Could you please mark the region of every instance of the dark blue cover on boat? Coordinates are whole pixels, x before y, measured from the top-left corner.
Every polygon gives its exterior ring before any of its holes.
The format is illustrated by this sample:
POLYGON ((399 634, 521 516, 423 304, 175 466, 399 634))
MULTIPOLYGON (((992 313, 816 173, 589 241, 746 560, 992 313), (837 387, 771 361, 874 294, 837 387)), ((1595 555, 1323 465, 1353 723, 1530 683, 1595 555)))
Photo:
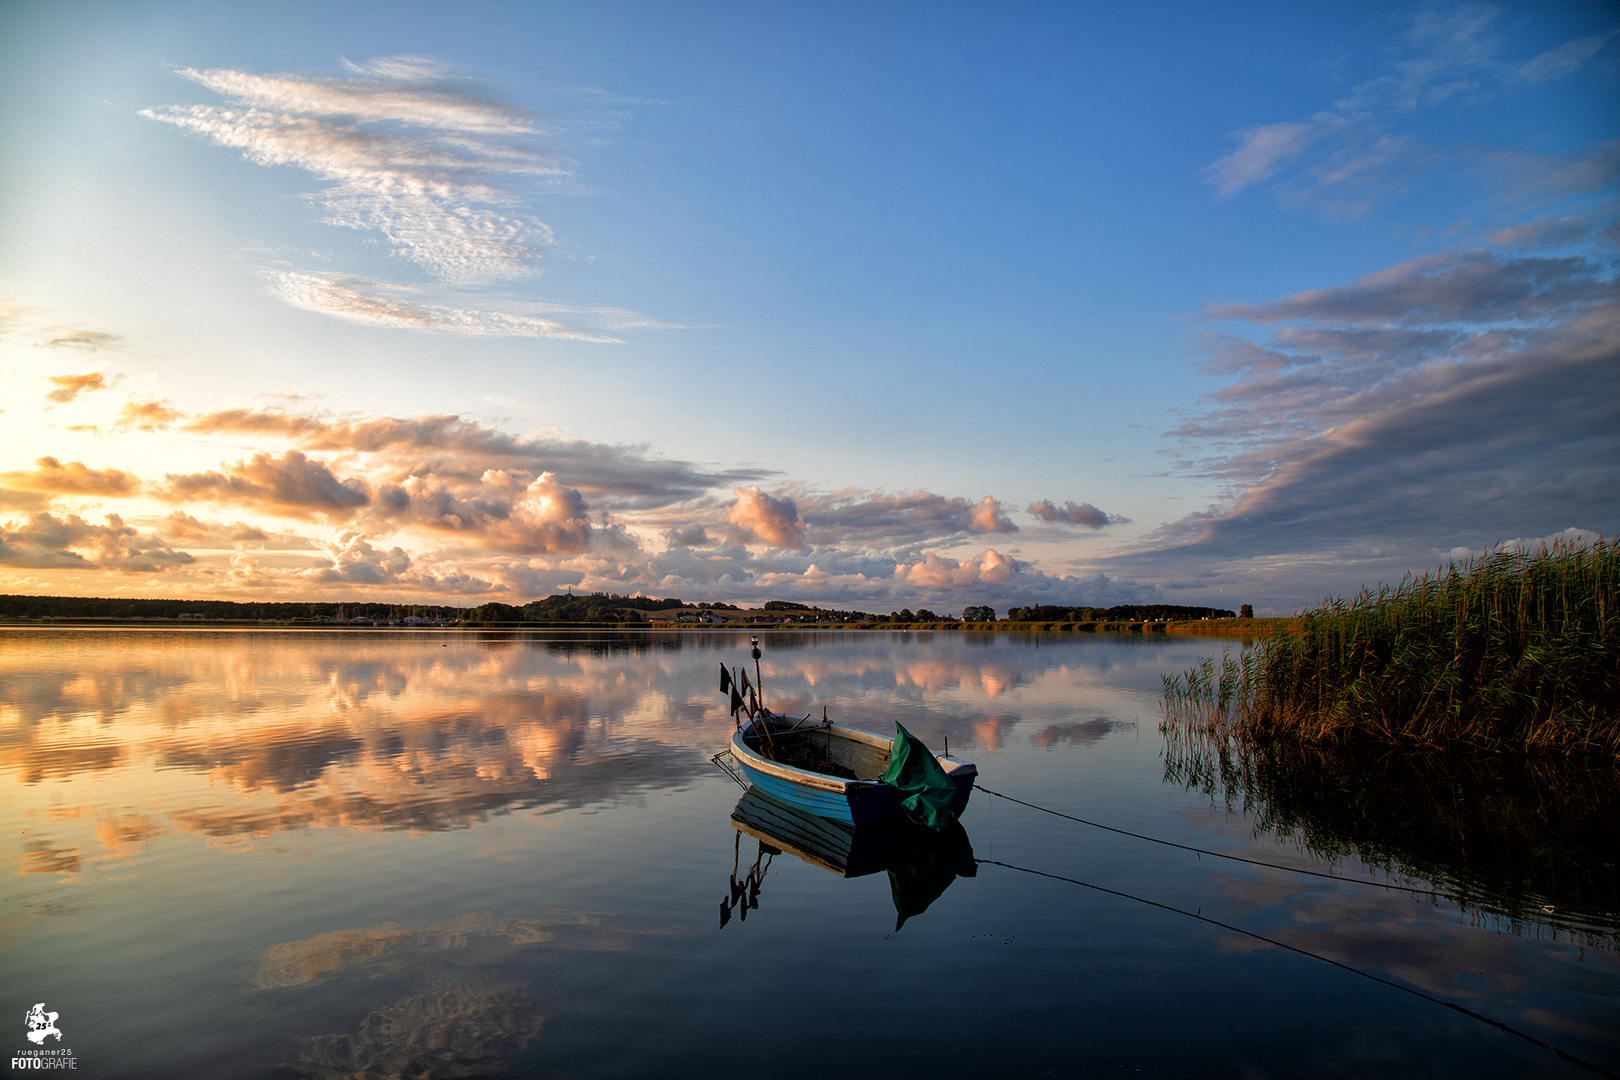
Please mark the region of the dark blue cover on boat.
POLYGON ((894 788, 898 798, 912 820, 935 829, 943 829, 956 820, 952 807, 956 792, 953 784, 928 748, 896 722, 896 732, 888 767, 880 779, 894 788))

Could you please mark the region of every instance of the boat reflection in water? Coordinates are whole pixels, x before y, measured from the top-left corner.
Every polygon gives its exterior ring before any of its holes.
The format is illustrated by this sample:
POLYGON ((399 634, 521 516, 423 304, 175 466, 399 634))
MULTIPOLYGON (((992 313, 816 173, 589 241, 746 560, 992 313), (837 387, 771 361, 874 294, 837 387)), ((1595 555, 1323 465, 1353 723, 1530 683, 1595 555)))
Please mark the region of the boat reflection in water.
POLYGON ((745 920, 750 909, 757 909, 763 880, 774 856, 787 853, 848 879, 887 870, 897 916, 896 931, 910 918, 924 912, 957 877, 975 877, 976 864, 967 833, 958 822, 941 831, 905 823, 855 827, 805 813, 750 788, 741 798, 731 814, 737 854, 726 899, 721 902, 721 927, 726 926, 734 913, 745 920), (739 875, 743 834, 758 840, 758 851, 753 865, 739 875))

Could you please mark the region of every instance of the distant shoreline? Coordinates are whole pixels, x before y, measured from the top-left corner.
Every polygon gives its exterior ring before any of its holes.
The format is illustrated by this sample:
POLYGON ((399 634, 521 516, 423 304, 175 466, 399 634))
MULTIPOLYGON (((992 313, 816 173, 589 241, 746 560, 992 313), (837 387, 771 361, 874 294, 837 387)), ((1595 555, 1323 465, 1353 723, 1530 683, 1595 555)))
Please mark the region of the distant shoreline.
POLYGON ((911 623, 893 622, 825 623, 769 622, 733 622, 702 624, 667 622, 620 623, 543 621, 401 625, 386 623, 336 623, 317 621, 184 618, 157 616, 106 617, 0 617, 0 628, 100 627, 165 628, 250 628, 329 631, 359 630, 460 631, 508 631, 562 629, 642 632, 657 631, 701 632, 716 631, 924 631, 1054 633, 1181 633, 1249 636, 1297 629, 1301 620, 1293 617, 1147 621, 1095 621, 1064 623, 995 621, 911 623))

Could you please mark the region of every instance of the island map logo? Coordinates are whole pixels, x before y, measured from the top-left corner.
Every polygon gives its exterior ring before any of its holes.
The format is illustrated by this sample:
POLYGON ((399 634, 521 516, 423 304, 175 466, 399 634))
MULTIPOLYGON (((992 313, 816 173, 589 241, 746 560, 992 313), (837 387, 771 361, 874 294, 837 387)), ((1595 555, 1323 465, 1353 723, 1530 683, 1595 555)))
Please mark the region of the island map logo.
POLYGON ((56 1023, 60 1016, 59 1012, 46 1010, 45 1003, 35 1003, 25 1014, 25 1033, 28 1040, 37 1047, 43 1047, 47 1039, 55 1039, 58 1047, 50 1049, 19 1050, 9 1062, 13 1070, 77 1069, 77 1059, 73 1057, 71 1049, 61 1048, 62 1034, 56 1023))

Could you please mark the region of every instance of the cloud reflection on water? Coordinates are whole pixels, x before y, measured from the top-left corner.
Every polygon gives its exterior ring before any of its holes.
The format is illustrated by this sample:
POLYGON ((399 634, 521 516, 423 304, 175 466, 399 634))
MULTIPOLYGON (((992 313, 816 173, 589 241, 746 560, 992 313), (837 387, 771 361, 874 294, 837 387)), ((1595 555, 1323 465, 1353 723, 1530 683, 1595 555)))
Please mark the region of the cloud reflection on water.
MULTIPOLYGON (((302 991, 332 980, 342 980, 346 997, 363 1001, 376 995, 376 987, 408 985, 407 993, 370 1010, 353 1030, 303 1037, 295 1068, 311 1077, 380 1077, 478 1074, 529 1045, 557 1009, 532 1001, 528 983, 503 973, 518 954, 537 948, 582 952, 629 952, 639 940, 675 931, 624 929, 600 913, 553 909, 543 918, 502 918, 481 910, 411 930, 389 921, 370 927, 333 931, 269 947, 260 957, 253 985, 259 991, 302 991)), ((298 1007, 309 1008, 312 1002, 301 996, 298 1007)))
MULTIPOLYGON (((0 772, 27 786, 52 782, 94 822, 95 838, 105 857, 127 857, 156 835, 189 832, 235 848, 252 838, 306 828, 436 831, 461 828, 522 807, 575 807, 683 784, 700 772, 731 726, 714 688, 710 655, 734 662, 743 655, 734 634, 700 638, 519 637, 501 634, 437 635, 23 631, 8 633, 0 658, 0 772)), ((773 705, 787 711, 816 712, 827 702, 844 718, 881 728, 897 720, 931 743, 998 752, 1022 719, 1021 702, 1074 702, 1091 669, 1118 662, 1093 650, 1007 650, 959 637, 945 649, 920 647, 916 635, 864 635, 848 648, 809 647, 816 639, 773 636, 763 670, 773 705)), ((1106 721, 1085 721, 1056 735, 1077 746, 1103 737, 1106 721)), ((75 873, 85 862, 35 853, 22 865, 75 873)))

